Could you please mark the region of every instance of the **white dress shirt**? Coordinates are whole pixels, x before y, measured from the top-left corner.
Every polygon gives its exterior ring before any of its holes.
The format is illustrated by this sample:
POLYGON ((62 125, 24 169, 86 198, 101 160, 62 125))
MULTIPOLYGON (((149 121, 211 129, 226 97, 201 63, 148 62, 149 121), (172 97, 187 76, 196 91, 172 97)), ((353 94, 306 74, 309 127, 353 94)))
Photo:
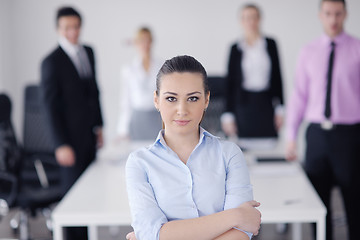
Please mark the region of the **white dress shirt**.
POLYGON ((152 58, 150 66, 148 73, 144 69, 140 58, 135 58, 131 63, 125 66, 121 70, 121 79, 120 102, 120 108, 118 122, 117 133, 123 136, 129 134, 129 126, 131 115, 132 110, 145 111, 154 111, 155 109, 153 100, 154 92, 156 89, 156 78, 157 74, 163 63, 164 62, 152 58))
MULTIPOLYGON (((126 164, 126 181, 133 226, 137 239, 142 240, 152 240, 159 239, 159 232, 162 225, 169 221, 194 218, 213 214, 224 210, 238 207, 242 203, 253 199, 253 192, 245 159, 239 147, 232 142, 224 141, 200 128, 200 135, 199 142, 191 154, 185 165, 173 150, 167 146, 163 136, 163 130, 161 130, 155 142, 148 147, 140 149, 130 154, 126 164)), ((253 234, 247 233, 250 239, 253 234)))
MULTIPOLYGON (((270 86, 271 68, 271 60, 267 50, 267 46, 265 38, 261 37, 251 46, 247 44, 245 40, 240 40, 238 44, 238 48, 243 52, 242 59, 241 67, 243 72, 243 87, 245 90, 254 92, 267 90, 270 86)), ((277 105, 275 109, 277 115, 284 115, 284 107, 281 105, 277 105)))
POLYGON ((270 57, 267 51, 267 46, 266 42, 264 38, 259 38, 252 46, 248 45, 245 40, 241 40, 238 45, 238 49, 239 47, 243 53, 242 57, 241 66, 243 73, 243 86, 245 90, 252 91, 263 91, 268 89, 270 84, 271 66, 271 62, 270 57))

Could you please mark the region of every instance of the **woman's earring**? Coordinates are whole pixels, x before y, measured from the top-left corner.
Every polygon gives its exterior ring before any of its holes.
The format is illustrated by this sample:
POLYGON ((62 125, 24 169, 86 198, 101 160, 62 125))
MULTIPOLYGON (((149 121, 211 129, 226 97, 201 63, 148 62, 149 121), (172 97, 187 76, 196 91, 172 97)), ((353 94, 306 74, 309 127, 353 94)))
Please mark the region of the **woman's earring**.
POLYGON ((157 112, 161 112, 159 111, 161 110, 157 109, 156 108, 157 112))
POLYGON ((204 111, 205 113, 207 110, 207 108, 205 108, 204 111))

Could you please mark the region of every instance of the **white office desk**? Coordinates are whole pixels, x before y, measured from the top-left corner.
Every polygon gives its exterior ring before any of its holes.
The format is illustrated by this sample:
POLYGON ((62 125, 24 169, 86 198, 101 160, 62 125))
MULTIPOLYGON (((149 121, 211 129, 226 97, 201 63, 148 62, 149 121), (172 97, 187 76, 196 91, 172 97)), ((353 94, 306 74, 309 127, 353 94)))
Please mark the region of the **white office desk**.
POLYGON ((298 239, 302 239, 301 234, 301 227, 300 223, 305 222, 313 222, 317 223, 317 240, 325 240, 325 225, 326 209, 299 164, 281 163, 262 163, 260 164, 250 165, 250 169, 251 181, 253 185, 254 198, 262 204, 259 208, 262 214, 262 223, 293 223, 293 240, 298 239))
MULTIPOLYGON (((97 226, 125 225, 130 226, 131 219, 126 190, 124 166, 127 155, 130 151, 140 146, 148 145, 144 143, 137 143, 114 148, 112 147, 103 150, 99 156, 97 161, 90 166, 79 179, 54 210, 52 215, 54 228, 54 240, 63 240, 63 227, 72 226, 88 226, 89 235, 89 239, 93 240, 98 238, 97 233, 97 226)), ((302 170, 298 165, 260 164, 262 165, 250 164, 249 166, 252 183, 254 187, 254 193, 255 199, 261 202, 262 223, 285 223, 317 222, 317 240, 325 240, 325 218, 326 210, 302 170)), ((298 240, 301 236, 300 231, 294 231, 293 238, 298 240)))
POLYGON ((126 225, 130 225, 131 220, 126 191, 124 171, 124 167, 120 164, 116 165, 112 165, 108 163, 99 162, 95 162, 88 168, 71 189, 56 207, 53 212, 52 215, 54 229, 53 230, 54 240, 59 240, 63 239, 63 227, 72 226, 89 226, 88 231, 89 239, 97 239, 97 226, 126 225))
POLYGON ((110 145, 103 149, 98 153, 96 162, 92 163, 86 170, 56 207, 52 214, 54 240, 63 240, 63 227, 76 226, 88 226, 88 231, 89 239, 93 240, 98 238, 97 229, 98 226, 129 226, 131 223, 131 219, 127 195, 125 179, 125 162, 128 155, 132 150, 148 144, 148 142, 142 142, 130 143, 126 142, 118 146, 110 145))

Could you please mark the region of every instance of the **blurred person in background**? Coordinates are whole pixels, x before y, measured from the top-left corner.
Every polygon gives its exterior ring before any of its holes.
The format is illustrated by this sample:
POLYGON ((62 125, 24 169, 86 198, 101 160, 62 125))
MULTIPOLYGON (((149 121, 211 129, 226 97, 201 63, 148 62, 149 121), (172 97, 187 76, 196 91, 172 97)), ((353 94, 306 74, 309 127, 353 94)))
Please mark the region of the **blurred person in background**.
POLYGON ((121 73, 121 82, 120 107, 117 131, 119 139, 142 140, 152 140, 161 128, 161 122, 160 115, 156 110, 153 104, 153 93, 155 89, 156 75, 162 64, 162 62, 154 57, 152 53, 153 36, 151 30, 147 27, 141 27, 137 32, 134 41, 134 45, 137 51, 137 54, 133 61, 122 68, 121 73))
POLYGON ((347 219, 349 238, 351 240, 359 239, 358 232, 360 208, 359 204, 360 198, 358 191, 360 184, 360 57, 360 40, 351 36, 344 31, 344 23, 347 15, 346 4, 344 0, 321 0, 319 14, 319 18, 322 24, 324 32, 321 36, 305 46, 300 53, 296 69, 295 82, 295 87, 288 106, 286 123, 287 129, 286 137, 288 142, 286 153, 288 160, 296 160, 297 154, 296 141, 299 127, 303 120, 309 123, 306 133, 306 146, 304 168, 310 180, 327 208, 326 229, 326 240, 333 240, 332 224, 331 193, 335 184, 339 186, 343 199, 347 219))
POLYGON ((264 36, 261 32, 260 28, 261 14, 259 7, 253 4, 247 4, 242 7, 239 12, 239 19, 243 32, 243 36, 237 42, 232 45, 228 62, 227 83, 226 106, 226 111, 221 118, 222 129, 228 137, 236 138, 240 138, 239 142, 243 149, 253 149, 273 147, 277 142, 278 132, 283 124, 283 106, 284 102, 281 72, 276 42, 272 39, 264 36))
MULTIPOLYGON (((56 160, 61 167, 61 184, 64 195, 95 158, 97 148, 103 145, 102 127, 103 123, 100 106, 99 97, 99 92, 96 81, 95 68, 95 60, 93 50, 89 47, 81 44, 79 40, 82 23, 81 15, 74 8, 68 7, 63 7, 58 10, 56 20, 56 25, 59 38, 59 45, 42 61, 41 68, 41 87, 43 100, 52 135, 56 146, 55 153, 56 160)), ((87 239, 87 228, 67 228, 67 239, 87 239)))

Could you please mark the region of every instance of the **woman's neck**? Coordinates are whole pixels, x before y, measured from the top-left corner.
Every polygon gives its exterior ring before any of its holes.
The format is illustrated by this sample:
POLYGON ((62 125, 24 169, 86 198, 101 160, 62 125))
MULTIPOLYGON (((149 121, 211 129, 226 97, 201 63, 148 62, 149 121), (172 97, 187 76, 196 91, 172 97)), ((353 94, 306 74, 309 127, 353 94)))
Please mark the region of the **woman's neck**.
POLYGON ((150 54, 144 54, 142 57, 142 65, 145 71, 148 72, 149 72, 150 68, 151 61, 150 58, 151 60, 150 54))
POLYGON ((260 33, 259 32, 255 32, 253 33, 249 33, 245 35, 245 40, 247 44, 247 45, 252 46, 253 46, 260 37, 260 33))
POLYGON ((166 143, 178 156, 182 161, 186 164, 189 157, 192 152, 198 143, 199 141, 199 131, 194 132, 189 134, 179 134, 170 132, 165 129, 164 138, 166 142, 166 143))

